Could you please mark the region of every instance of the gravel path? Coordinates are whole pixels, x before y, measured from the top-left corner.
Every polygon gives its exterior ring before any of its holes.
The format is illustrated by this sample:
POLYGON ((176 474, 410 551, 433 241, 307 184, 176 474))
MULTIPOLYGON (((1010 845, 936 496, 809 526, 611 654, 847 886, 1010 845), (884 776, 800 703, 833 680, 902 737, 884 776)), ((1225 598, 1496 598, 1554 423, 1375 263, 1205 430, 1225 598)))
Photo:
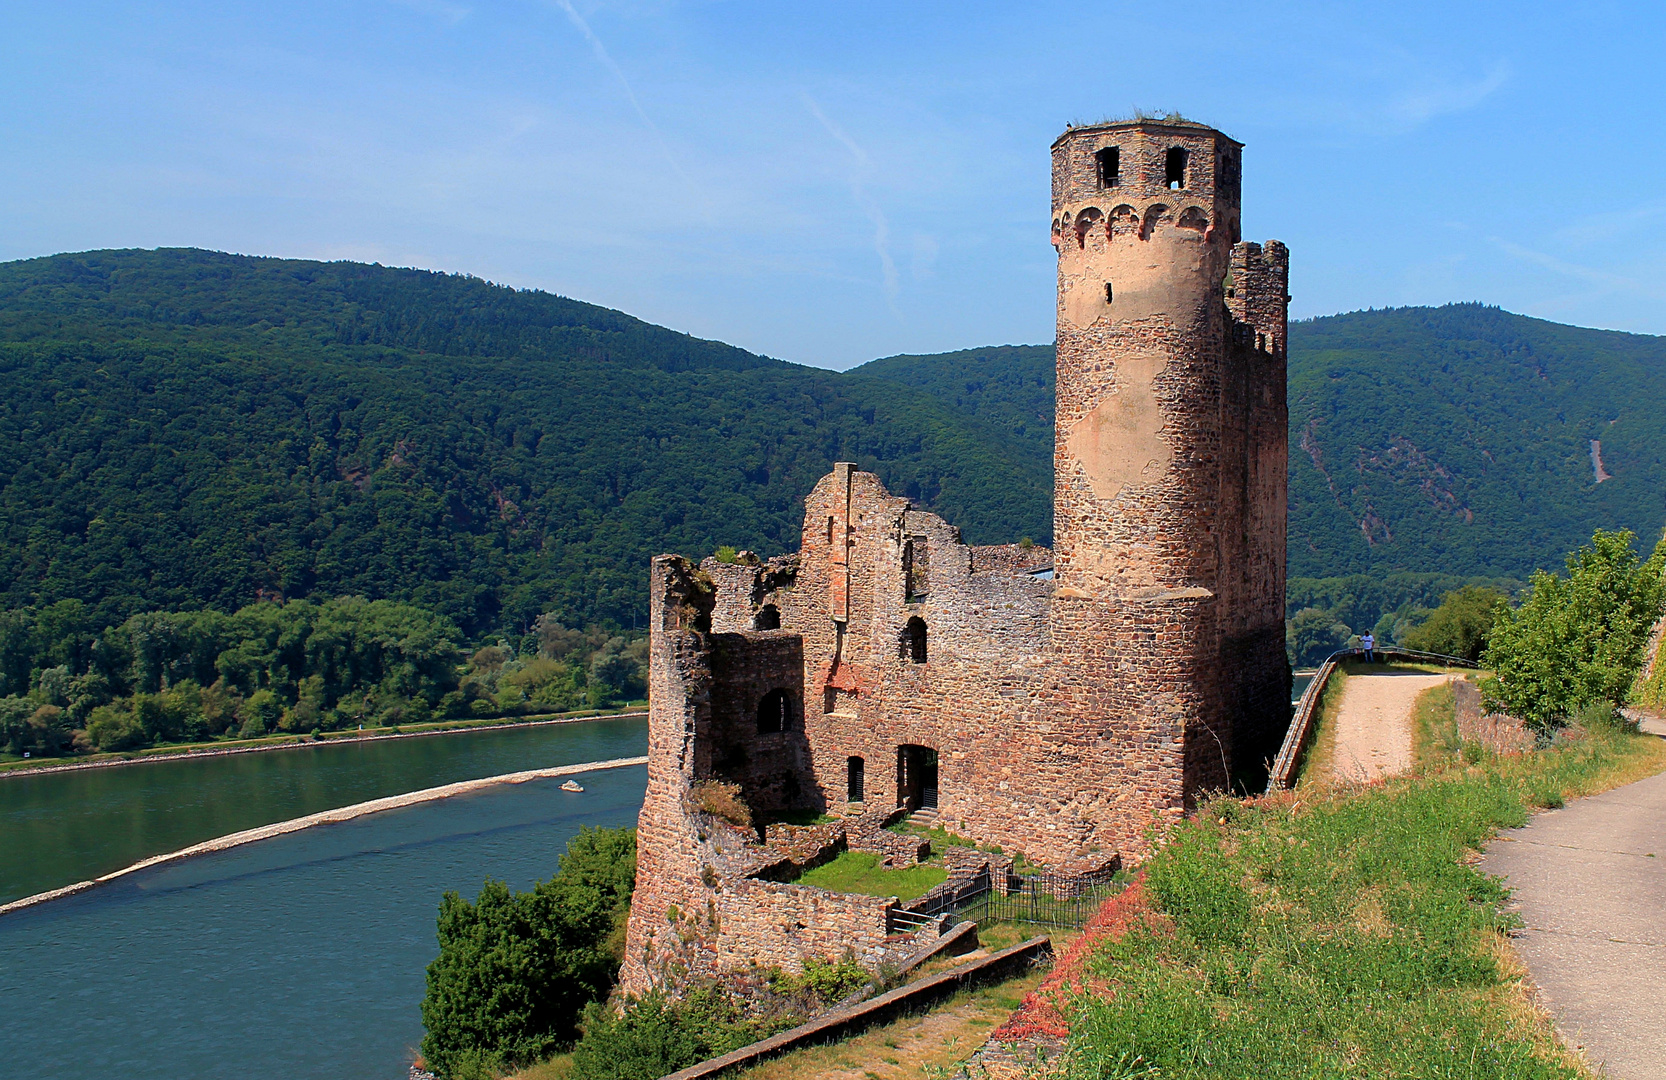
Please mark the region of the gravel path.
POLYGON ((1660 1022, 1666 999, 1666 865, 1666 773, 1535 816, 1525 828, 1506 831, 1490 844, 1481 865, 1486 872, 1504 877, 1525 924, 1513 945, 1540 990, 1566 1045, 1582 1050, 1589 1062, 1605 1066, 1605 1075, 1623 1080, 1658 1080, 1666 1075, 1666 1026, 1660 1022))
POLYGON ((1335 736, 1331 760, 1333 777, 1351 782, 1369 782, 1408 770, 1413 761, 1411 716, 1413 703, 1422 691, 1447 682, 1448 675, 1410 672, 1398 673, 1349 675, 1337 713, 1335 736))

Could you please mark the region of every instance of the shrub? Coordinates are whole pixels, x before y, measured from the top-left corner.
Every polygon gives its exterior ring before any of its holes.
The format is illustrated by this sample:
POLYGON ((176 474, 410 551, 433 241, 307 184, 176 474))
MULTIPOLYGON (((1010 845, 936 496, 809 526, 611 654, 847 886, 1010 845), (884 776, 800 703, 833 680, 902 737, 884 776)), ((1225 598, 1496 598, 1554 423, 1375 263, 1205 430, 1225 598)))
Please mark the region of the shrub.
POLYGON ((755 826, 752 812, 742 796, 740 785, 714 780, 706 780, 692 786, 687 797, 691 809, 712 814, 743 828, 750 829, 755 826))
POLYGON ((1439 605, 1423 623, 1403 635, 1399 640, 1409 649, 1464 658, 1477 663, 1485 650, 1498 608, 1504 605, 1507 599, 1503 593, 1487 586, 1469 585, 1446 594, 1439 605))
POLYGON ((848 957, 835 962, 812 957, 804 960, 802 973, 795 975, 788 975, 779 971, 772 972, 769 979, 770 990, 777 995, 795 1000, 806 1013, 813 1013, 832 1005, 873 981, 872 975, 848 957))
POLYGON ((1642 652, 1654 623, 1661 616, 1662 566, 1666 564, 1666 538, 1645 563, 1632 550, 1633 533, 1598 531, 1590 543, 1567 557, 1568 577, 1535 573, 1526 597, 1518 609, 1500 608, 1483 661, 1498 674, 1481 685, 1489 706, 1517 716, 1542 733, 1558 728, 1590 702, 1617 704, 1623 702, 1642 663, 1642 652))
POLYGON ((583 829, 569 844, 556 875, 527 892, 514 893, 501 882, 487 881, 473 904, 451 891, 441 901, 438 923, 440 954, 427 969, 427 992, 421 1007, 426 1032, 420 1051, 435 1072, 449 1080, 525 1065, 572 1041, 584 1006, 603 999, 611 988, 623 953, 623 930, 635 877, 635 830, 583 829))
POLYGON ((616 1013, 596 1003, 586 1011, 583 1022, 584 1034, 573 1050, 574 1071, 585 1080, 653 1080, 750 1043, 763 1035, 762 1026, 744 1021, 730 996, 714 984, 696 987, 674 1001, 655 991, 642 998, 629 998, 616 1013))

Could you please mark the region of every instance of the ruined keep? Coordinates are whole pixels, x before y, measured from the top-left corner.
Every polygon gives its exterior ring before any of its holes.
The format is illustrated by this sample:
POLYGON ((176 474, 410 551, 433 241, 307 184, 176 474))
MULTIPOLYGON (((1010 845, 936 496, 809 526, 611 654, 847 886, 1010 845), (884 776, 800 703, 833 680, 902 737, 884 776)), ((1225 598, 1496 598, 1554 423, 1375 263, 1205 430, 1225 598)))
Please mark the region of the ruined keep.
MULTIPOLYGON (((831 892, 794 883, 797 872, 844 849, 870 851, 896 866, 930 853, 922 838, 885 830, 900 815, 925 808, 953 833, 1063 871, 1094 875, 1142 855, 1152 826, 1182 815, 1198 798, 1264 766, 1287 725, 1290 677, 1284 650, 1288 250, 1239 241, 1241 144, 1204 125, 1170 119, 1072 127, 1052 145, 1052 242, 1058 254, 1054 547, 964 545, 953 525, 887 492, 876 476, 839 463, 806 498, 802 546, 796 554, 726 563, 661 556, 652 563, 649 786, 640 819, 638 879, 621 982, 628 993, 756 966, 797 970, 804 958, 849 955, 876 967, 931 929, 892 899, 831 892), (736 821, 714 782, 737 785, 756 822, 736 821), (813 826, 780 823, 820 813, 834 820, 813 826)), ((948 889, 1007 880, 1012 860, 958 847, 947 852, 948 889)))

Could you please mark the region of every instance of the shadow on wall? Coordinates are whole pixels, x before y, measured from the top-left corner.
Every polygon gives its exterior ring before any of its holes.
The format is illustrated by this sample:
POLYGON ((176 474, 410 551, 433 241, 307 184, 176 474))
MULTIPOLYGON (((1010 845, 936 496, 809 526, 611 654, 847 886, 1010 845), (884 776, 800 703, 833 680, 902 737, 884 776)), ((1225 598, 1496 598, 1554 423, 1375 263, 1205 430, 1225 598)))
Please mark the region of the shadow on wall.
POLYGON ((745 800, 762 822, 803 812, 825 813, 828 799, 814 784, 811 752, 804 725, 803 644, 800 635, 775 631, 712 634, 711 730, 704 744, 710 753, 709 776, 740 785, 745 800))

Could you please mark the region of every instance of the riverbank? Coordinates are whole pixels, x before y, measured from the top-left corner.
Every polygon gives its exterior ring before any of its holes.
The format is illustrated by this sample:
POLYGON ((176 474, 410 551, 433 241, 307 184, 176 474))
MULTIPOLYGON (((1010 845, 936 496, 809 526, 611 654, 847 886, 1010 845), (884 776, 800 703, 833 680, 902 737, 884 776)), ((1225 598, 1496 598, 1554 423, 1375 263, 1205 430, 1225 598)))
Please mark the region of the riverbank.
POLYGON ((584 710, 551 714, 537 714, 520 719, 502 717, 444 721, 323 733, 318 736, 287 734, 256 738, 161 746, 137 751, 102 753, 72 759, 54 758, 24 759, 0 762, 0 779, 14 775, 34 775, 160 761, 206 758, 301 747, 382 741, 468 731, 474 732, 609 719, 648 716, 644 705, 629 705, 617 710, 584 710))
POLYGON ((643 756, 536 769, 459 782, 358 803, 230 834, 174 851, 146 858, 114 872, 57 889, 35 894, 0 906, 0 916, 84 891, 163 864, 225 850, 319 825, 343 822, 367 815, 438 800, 502 784, 516 784, 530 781, 647 764, 647 757, 643 756))

